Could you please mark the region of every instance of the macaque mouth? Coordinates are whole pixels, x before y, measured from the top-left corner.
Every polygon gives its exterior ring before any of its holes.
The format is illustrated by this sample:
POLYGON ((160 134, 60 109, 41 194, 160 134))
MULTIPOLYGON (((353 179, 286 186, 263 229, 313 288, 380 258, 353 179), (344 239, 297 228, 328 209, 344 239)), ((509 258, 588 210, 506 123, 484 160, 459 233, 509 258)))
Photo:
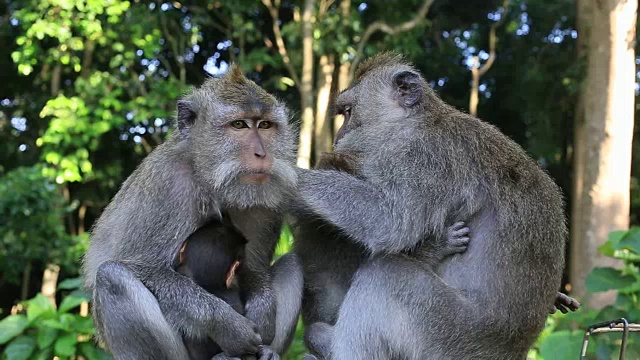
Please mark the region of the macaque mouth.
POLYGON ((270 174, 266 172, 248 172, 250 173, 245 173, 240 175, 239 178, 240 182, 244 184, 262 184, 266 182, 271 178, 271 174, 270 174))

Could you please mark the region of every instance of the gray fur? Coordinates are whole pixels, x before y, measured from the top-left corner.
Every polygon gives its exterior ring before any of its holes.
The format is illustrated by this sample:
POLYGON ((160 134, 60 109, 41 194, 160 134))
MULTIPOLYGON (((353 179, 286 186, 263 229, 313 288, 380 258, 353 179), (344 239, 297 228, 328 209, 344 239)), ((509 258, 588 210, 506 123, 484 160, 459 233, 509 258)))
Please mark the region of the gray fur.
POLYGON ((151 292, 127 268, 116 263, 105 262, 98 269, 96 291, 94 295, 94 305, 101 308, 100 316, 119 322, 126 322, 129 326, 116 329, 111 327, 105 328, 101 335, 107 343, 126 341, 130 342, 130 346, 114 348, 113 356, 118 359, 139 359, 143 360, 168 359, 188 359, 188 354, 179 334, 173 330, 162 315, 158 302, 151 292), (158 350, 152 353, 147 351, 147 347, 152 347, 158 350), (126 313, 122 311, 126 308, 126 313))
MULTIPOLYGON (((296 174, 294 170, 294 135, 288 127, 289 116, 286 107, 246 78, 233 66, 224 77, 207 80, 200 88, 194 90, 180 102, 178 118, 182 119, 169 139, 154 150, 123 184, 92 230, 92 240, 83 264, 84 285, 87 289, 102 296, 103 301, 94 303, 93 310, 99 335, 127 328, 129 317, 142 316, 133 312, 142 306, 137 290, 144 286, 154 295, 169 327, 180 334, 192 338, 211 338, 230 355, 255 353, 259 344, 270 344, 275 335, 277 300, 269 267, 279 235, 284 209, 296 185, 296 174), (195 230, 212 219, 220 219, 223 212, 229 216, 233 224, 247 240, 245 265, 238 275, 245 303, 246 317, 240 315, 227 304, 198 286, 190 279, 173 271, 172 265, 182 243, 195 230), (269 182, 261 184, 239 184, 236 180, 238 173, 247 170, 241 156, 248 148, 225 133, 225 124, 244 116, 258 115, 276 124, 274 138, 264 143, 267 155, 274 159, 269 182), (97 270, 106 263, 111 265, 102 268, 106 278, 118 278, 118 274, 109 274, 110 269, 132 273, 143 285, 132 288, 131 301, 118 309, 104 306, 111 301, 120 301, 118 293, 112 292, 113 288, 96 282, 97 270)), ((120 349, 138 349, 141 359, 149 350, 154 354, 158 349, 134 343, 137 339, 112 339, 101 336, 115 354, 120 349)))
POLYGON ((351 119, 344 124, 335 147, 336 152, 357 154, 361 177, 330 170, 312 170, 299 173, 300 192, 305 208, 320 220, 303 220, 303 232, 319 231, 309 237, 297 236, 307 282, 305 297, 327 279, 336 279, 337 285, 315 295, 315 301, 322 296, 336 299, 315 307, 324 311, 306 317, 330 323, 339 307, 332 344, 331 359, 523 359, 542 328, 559 286, 564 265, 564 245, 567 231, 560 189, 544 171, 514 142, 502 134, 495 127, 445 104, 411 65, 394 55, 382 55, 363 65, 353 85, 337 98, 338 107, 351 106, 351 119), (432 242, 446 237, 449 223, 463 220, 471 230, 471 241, 465 253, 449 257, 436 269, 423 259, 433 248, 432 242), (327 251, 320 239, 339 246, 327 251), (306 264, 309 254, 318 254, 319 259, 306 264), (346 290, 344 302, 338 300, 346 290))
POLYGON ((303 283, 302 268, 299 260, 295 254, 289 253, 279 258, 273 268, 274 289, 276 290, 276 301, 278 310, 276 316, 276 332, 273 340, 270 345, 277 353, 281 353, 289 347, 293 339, 299 316, 301 307, 303 287, 303 283))

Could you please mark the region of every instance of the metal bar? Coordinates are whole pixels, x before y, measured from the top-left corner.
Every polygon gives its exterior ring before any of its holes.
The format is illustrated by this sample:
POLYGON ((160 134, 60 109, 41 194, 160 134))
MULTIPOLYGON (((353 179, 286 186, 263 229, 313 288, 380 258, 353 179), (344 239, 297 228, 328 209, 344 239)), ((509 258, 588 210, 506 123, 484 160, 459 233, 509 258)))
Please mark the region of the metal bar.
POLYGON ((589 337, 591 333, 591 332, 588 328, 584 335, 580 358, 581 360, 585 360, 586 358, 586 354, 588 346, 589 337))
POLYGON ((629 324, 625 318, 621 318, 615 320, 607 321, 594 324, 588 327, 584 335, 580 358, 582 360, 586 359, 586 354, 590 335, 600 333, 621 332, 623 333, 621 346, 619 360, 625 360, 626 348, 629 332, 640 332, 640 324, 629 324))
POLYGON ((627 320, 623 318, 620 320, 622 320, 624 325, 624 329, 621 346, 620 355, 619 360, 624 360, 626 351, 626 344, 628 336, 629 329, 629 325, 627 320))

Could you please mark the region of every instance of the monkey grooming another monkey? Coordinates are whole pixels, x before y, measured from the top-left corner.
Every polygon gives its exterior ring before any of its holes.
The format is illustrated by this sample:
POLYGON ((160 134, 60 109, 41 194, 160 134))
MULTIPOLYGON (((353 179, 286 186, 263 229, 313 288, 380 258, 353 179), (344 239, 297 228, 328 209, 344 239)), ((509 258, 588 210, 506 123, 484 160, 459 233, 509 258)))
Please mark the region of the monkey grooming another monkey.
MULTIPOLYGON (((303 208, 294 215, 294 227, 295 239, 294 250, 302 262, 305 281, 302 316, 306 328, 305 335, 305 344, 311 353, 321 358, 326 358, 330 352, 331 336, 339 308, 350 285, 351 280, 359 265, 369 257, 366 250, 353 243, 330 224, 324 223, 312 214, 304 214, 303 208)), ((464 222, 456 222, 449 227, 446 238, 425 244, 420 250, 421 262, 425 265, 435 268, 447 257, 465 252, 469 242, 469 229, 464 222)), ((361 177, 357 160, 357 154, 335 153, 322 153, 316 165, 315 169, 339 171, 357 177, 361 177)), ((404 252, 410 256, 415 250, 404 252)))
MULTIPOLYGON (((304 360, 324 359, 329 357, 333 328, 337 319, 339 308, 350 285, 352 278, 360 263, 367 258, 366 250, 349 241, 339 230, 313 216, 297 216, 294 228, 296 241, 294 249, 303 263, 305 282, 302 313, 305 326, 305 344, 313 355, 307 354, 304 360)), ((333 153, 322 153, 314 168, 321 170, 331 170, 343 172, 362 179, 357 161, 357 154, 333 153)), ((578 301, 558 291, 555 302, 549 313, 575 311, 581 306, 578 301)), ((448 230, 449 242, 453 243, 459 238, 468 243, 470 230, 461 222, 453 225, 448 230)), ((441 259, 436 256, 435 264, 441 259)), ((465 249, 461 249, 458 253, 463 253, 465 249)))
MULTIPOLYGON (((234 64, 223 77, 207 79, 204 84, 178 101, 176 126, 169 139, 151 152, 125 182, 93 227, 90 245, 83 263, 84 285, 93 295, 92 310, 98 335, 117 359, 185 359, 189 357, 180 335, 199 340, 210 339, 222 349, 224 356, 236 357, 258 353, 259 345, 266 345, 276 353, 283 352, 295 329, 301 300, 302 278, 300 265, 293 254, 282 257, 271 267, 271 262, 282 224, 283 210, 297 187, 294 136, 288 127, 289 114, 285 106, 243 75, 234 64), (172 266, 184 240, 197 229, 211 221, 220 221, 222 212, 227 214, 230 222, 247 240, 244 263, 238 272, 241 298, 244 304, 244 317, 224 301, 196 284, 193 280, 175 271, 172 266)), ((268 353, 260 358, 271 358, 268 353)))
MULTIPOLYGON (((339 240, 349 243, 330 266, 336 269, 343 260, 347 269, 341 278, 331 279, 335 272, 314 269, 327 290, 320 292, 317 282, 305 286, 305 301, 310 289, 316 291, 318 315, 338 313, 335 328, 331 330, 310 328, 307 336, 331 336, 331 343, 324 356, 333 359, 523 359, 544 325, 545 319, 557 296, 564 264, 564 247, 567 233, 562 196, 559 187, 519 146, 492 126, 445 104, 412 66, 397 55, 383 54, 363 63, 357 71, 354 84, 338 96, 336 104, 346 119, 336 138, 335 152, 357 155, 358 176, 332 170, 310 170, 299 173, 300 193, 304 209, 316 216, 308 219, 306 234, 315 226, 331 239, 326 246, 318 241, 310 243, 302 236, 301 254, 316 250, 325 258, 332 257, 330 247, 339 240), (466 252, 446 258, 435 269, 422 261, 446 234, 453 220, 462 220, 470 227, 472 239, 466 252)), ((303 257, 305 273, 310 270, 303 257)))

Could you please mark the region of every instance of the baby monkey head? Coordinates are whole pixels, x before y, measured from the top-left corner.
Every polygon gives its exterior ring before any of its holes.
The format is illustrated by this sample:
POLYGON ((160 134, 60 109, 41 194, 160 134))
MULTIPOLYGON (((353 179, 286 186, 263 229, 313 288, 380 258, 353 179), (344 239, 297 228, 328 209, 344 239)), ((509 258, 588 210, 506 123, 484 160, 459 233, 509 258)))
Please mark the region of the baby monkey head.
POLYGON ((243 208, 262 206, 273 208, 280 207, 297 183, 296 174, 293 166, 295 157, 294 137, 288 124, 289 112, 285 105, 243 75, 238 66, 232 65, 223 77, 207 79, 202 86, 194 90, 177 103, 177 125, 180 136, 185 140, 193 153, 194 165, 197 177, 213 188, 217 196, 225 205, 243 208))

